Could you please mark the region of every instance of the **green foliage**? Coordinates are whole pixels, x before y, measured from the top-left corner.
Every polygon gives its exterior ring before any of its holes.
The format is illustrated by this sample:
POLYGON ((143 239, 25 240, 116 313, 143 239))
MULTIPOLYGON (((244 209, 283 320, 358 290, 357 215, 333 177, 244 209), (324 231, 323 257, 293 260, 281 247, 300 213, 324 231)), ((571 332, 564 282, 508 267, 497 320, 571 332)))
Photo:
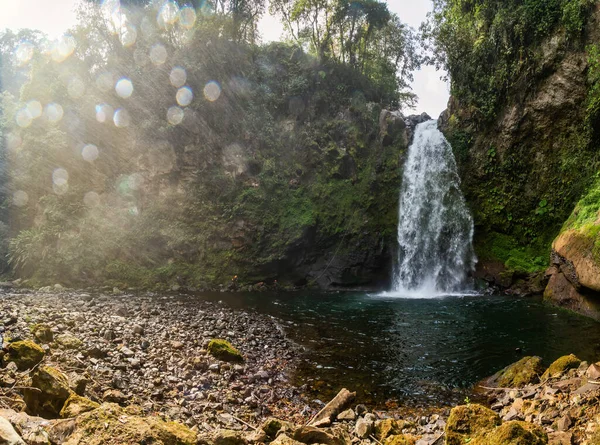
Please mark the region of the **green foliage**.
POLYGON ((518 273, 532 273, 543 270, 547 267, 547 259, 549 256, 549 246, 539 243, 535 245, 523 246, 518 243, 512 236, 494 232, 486 234, 480 234, 477 242, 479 249, 478 255, 483 259, 502 261, 507 269, 518 273))
POLYGON ((538 55, 536 50, 541 41, 558 28, 563 27, 572 41, 577 42, 583 31, 585 21, 595 1, 591 0, 513 0, 500 2, 493 0, 480 0, 473 2, 465 2, 461 0, 436 0, 434 12, 424 30, 424 37, 431 40, 435 51, 434 59, 437 64, 446 68, 452 81, 452 94, 466 107, 470 107, 480 120, 488 121, 494 118, 500 106, 504 104, 511 87, 520 82, 531 82, 535 75, 535 62, 538 55))

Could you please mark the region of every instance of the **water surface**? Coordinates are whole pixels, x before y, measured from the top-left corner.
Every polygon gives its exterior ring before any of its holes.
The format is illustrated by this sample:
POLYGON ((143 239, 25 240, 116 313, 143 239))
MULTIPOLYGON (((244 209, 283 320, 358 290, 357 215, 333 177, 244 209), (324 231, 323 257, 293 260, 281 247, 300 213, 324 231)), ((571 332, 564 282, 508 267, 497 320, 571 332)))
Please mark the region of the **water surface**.
POLYGON ((362 399, 376 403, 392 399, 417 406, 443 402, 454 403, 462 401, 472 385, 525 355, 540 355, 547 365, 563 354, 574 353, 582 359, 592 361, 600 360, 600 323, 546 304, 539 299, 498 296, 455 296, 431 299, 403 299, 359 293, 319 293, 308 291, 275 295, 242 293, 209 295, 203 297, 222 301, 234 307, 256 310, 280 318, 290 338, 307 349, 296 375, 300 383, 307 383, 317 398, 325 399, 342 387, 358 391, 362 399))

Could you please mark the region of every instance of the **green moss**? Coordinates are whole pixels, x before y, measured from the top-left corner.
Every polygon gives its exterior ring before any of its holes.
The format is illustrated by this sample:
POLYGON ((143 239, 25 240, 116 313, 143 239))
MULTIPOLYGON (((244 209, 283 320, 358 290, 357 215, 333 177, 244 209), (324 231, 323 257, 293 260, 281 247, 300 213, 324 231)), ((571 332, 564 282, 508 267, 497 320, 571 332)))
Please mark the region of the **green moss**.
POLYGON ((474 439, 470 444, 475 445, 544 445, 548 443, 548 436, 540 426, 525 422, 519 421, 510 421, 474 439))
POLYGON ((242 362, 244 359, 240 352, 230 344, 227 340, 219 339, 214 339, 209 342, 208 349, 209 354, 220 360, 231 362, 242 362))
POLYGON ((451 411, 446 426, 446 445, 461 445, 480 434, 490 430, 500 424, 500 418, 497 413, 483 406, 476 404, 471 404, 454 407, 451 411))
POLYGON ((387 437, 384 442, 383 441, 384 445, 415 445, 416 441, 416 438, 409 435, 397 434, 387 437))
POLYGON ((19 370, 23 371, 32 368, 41 362, 45 356, 45 352, 40 346, 29 340, 24 340, 11 343, 8 346, 8 361, 14 362, 19 370))
POLYGON ((43 324, 36 324, 30 327, 31 332, 35 339, 41 343, 51 343, 54 339, 54 335, 49 325, 43 324))
POLYGON ((81 347, 83 343, 80 339, 70 334, 67 333, 58 335, 55 339, 56 343, 62 346, 66 349, 77 349, 81 347))
POLYGON ((525 357, 517 362, 510 365, 499 372, 496 377, 498 386, 503 387, 521 387, 525 385, 537 382, 543 371, 540 357, 525 357))
POLYGON ((39 390, 24 390, 24 397, 29 413, 40 416, 53 418, 58 417, 65 403, 73 393, 70 389, 67 377, 60 371, 54 367, 46 366, 37 369, 32 376, 31 386, 39 390))
POLYGON ((379 440, 383 440, 390 436, 401 434, 403 425, 404 424, 394 419, 384 419, 376 423, 376 436, 379 440))
POLYGON ((561 374, 570 369, 576 368, 581 364, 581 360, 571 353, 570 355, 563 356, 554 361, 544 373, 542 376, 542 380, 546 380, 546 379, 560 376, 561 374))
POLYGON ((550 244, 539 244, 522 246, 515 237, 509 235, 492 232, 479 234, 476 240, 476 247, 479 258, 483 259, 500 261, 504 264, 508 271, 527 274, 544 270, 548 264, 548 259, 550 255, 550 244))
POLYGON ((73 393, 65 402, 59 414, 61 418, 68 418, 75 417, 85 412, 91 411, 99 407, 100 405, 93 401, 86 398, 73 393))

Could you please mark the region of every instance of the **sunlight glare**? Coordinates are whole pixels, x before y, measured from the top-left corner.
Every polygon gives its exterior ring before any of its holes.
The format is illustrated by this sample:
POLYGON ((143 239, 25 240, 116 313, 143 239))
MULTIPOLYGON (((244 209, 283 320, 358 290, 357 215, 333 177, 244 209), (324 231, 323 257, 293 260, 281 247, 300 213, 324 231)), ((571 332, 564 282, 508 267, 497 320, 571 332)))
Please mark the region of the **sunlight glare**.
POLYGON ((57 103, 48 103, 45 108, 45 113, 48 121, 54 123, 58 122, 62 119, 64 115, 64 111, 61 105, 57 103))
POLYGON ((205 98, 209 101, 213 102, 217 100, 220 96, 221 92, 221 88, 218 82, 214 81, 209 81, 205 86, 203 91, 204 93, 205 98))
POLYGON ((186 84, 187 76, 186 70, 182 67, 178 66, 172 69, 169 77, 171 83, 174 87, 179 88, 186 84))
POLYGON ((184 111, 180 108, 176 106, 173 106, 168 109, 167 114, 167 119, 169 123, 173 125, 177 125, 181 123, 183 119, 184 115, 184 111))
POLYGON ((34 52, 34 45, 30 42, 26 41, 22 41, 18 46, 15 52, 15 56, 17 61, 17 66, 22 66, 29 62, 33 56, 34 52))
POLYGON ((133 85, 130 79, 126 78, 121 78, 116 84, 115 89, 118 96, 122 98, 128 98, 132 95, 133 91, 133 85))
POLYGON ((192 91, 191 88, 187 87, 183 87, 178 90, 176 94, 176 100, 179 105, 183 107, 189 105, 192 101, 194 96, 192 91))
POLYGON ((88 162, 92 162, 96 160, 97 159, 99 155, 99 151, 97 146, 93 144, 86 144, 82 149, 81 153, 84 160, 88 162))
POLYGON ((27 204, 29 199, 28 195, 25 191, 21 190, 18 190, 14 192, 13 197, 13 204, 18 207, 22 207, 26 205, 27 204))
POLYGON ((150 51, 149 55, 152 62, 156 66, 164 64, 167 58, 167 51, 165 47, 161 44, 157 43, 157 44, 153 45, 150 51))
POLYGON ((113 118, 114 123, 116 127, 121 128, 128 127, 130 124, 130 116, 126 109, 120 108, 115 111, 113 118))

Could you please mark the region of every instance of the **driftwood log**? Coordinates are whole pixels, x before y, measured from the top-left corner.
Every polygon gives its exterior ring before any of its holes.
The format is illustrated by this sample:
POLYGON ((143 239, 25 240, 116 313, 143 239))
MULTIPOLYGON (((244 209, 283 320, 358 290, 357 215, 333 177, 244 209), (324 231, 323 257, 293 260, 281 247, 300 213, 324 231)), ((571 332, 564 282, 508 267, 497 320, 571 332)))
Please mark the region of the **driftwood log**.
POLYGON ((318 412, 308 424, 310 426, 321 427, 330 425, 339 413, 346 409, 356 396, 356 392, 351 392, 344 387, 322 410, 318 412))

